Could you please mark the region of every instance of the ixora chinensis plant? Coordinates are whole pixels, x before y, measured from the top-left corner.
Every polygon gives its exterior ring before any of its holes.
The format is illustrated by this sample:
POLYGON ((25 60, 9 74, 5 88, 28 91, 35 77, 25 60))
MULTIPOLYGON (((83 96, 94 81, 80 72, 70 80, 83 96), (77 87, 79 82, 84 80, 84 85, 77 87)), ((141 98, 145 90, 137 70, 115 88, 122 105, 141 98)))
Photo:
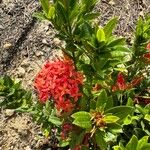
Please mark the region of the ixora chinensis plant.
POLYGON ((66 43, 65 47, 59 47, 63 52, 64 57, 46 63, 42 70, 37 76, 35 80, 35 87, 38 93, 40 101, 43 105, 50 105, 49 111, 52 111, 55 117, 53 120, 49 119, 53 125, 49 128, 57 128, 57 135, 59 142, 58 146, 63 147, 67 146, 74 150, 85 149, 112 149, 112 146, 120 142, 125 146, 134 133, 139 138, 149 135, 149 117, 150 115, 148 102, 143 100, 145 106, 143 107, 139 98, 141 96, 147 96, 147 100, 149 99, 149 95, 141 95, 139 88, 148 93, 149 83, 149 76, 148 67, 149 63, 150 31, 150 17, 146 15, 145 19, 140 18, 137 24, 133 46, 128 46, 126 43, 124 38, 115 36, 113 32, 117 22, 117 18, 113 18, 103 27, 98 25, 95 19, 99 14, 94 10, 97 0, 93 0, 89 1, 85 0, 54 0, 50 2, 49 0, 40 0, 43 11, 39 13, 34 14, 36 17, 50 21, 57 32, 56 36, 66 43), (135 129, 130 129, 130 127, 135 127, 135 129))

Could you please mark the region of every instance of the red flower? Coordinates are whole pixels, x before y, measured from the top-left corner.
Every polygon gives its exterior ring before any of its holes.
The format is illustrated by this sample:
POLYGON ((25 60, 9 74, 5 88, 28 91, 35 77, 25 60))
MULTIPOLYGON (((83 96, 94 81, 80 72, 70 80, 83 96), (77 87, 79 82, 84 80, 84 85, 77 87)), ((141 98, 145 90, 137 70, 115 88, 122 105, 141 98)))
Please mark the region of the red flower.
POLYGON ((79 87, 79 86, 83 84, 83 75, 79 72, 76 71, 72 61, 70 60, 56 60, 58 61, 51 62, 47 62, 44 66, 43 68, 37 76, 36 76, 34 85, 38 92, 39 96, 41 102, 45 102, 47 100, 51 98, 54 100, 55 105, 58 110, 62 110, 67 112, 72 110, 74 108, 75 104, 82 95, 80 92, 79 87))
POLYGON ((69 123, 64 123, 62 127, 62 131, 60 135, 61 135, 62 140, 64 140, 68 137, 69 133, 72 129, 72 125, 69 123))
POLYGON ((119 90, 124 90, 126 88, 126 84, 122 73, 120 72, 118 75, 117 79, 117 83, 116 83, 118 87, 119 90))
POLYGON ((112 90, 113 92, 117 90, 125 90, 127 86, 124 79, 123 74, 120 72, 119 71, 117 78, 116 83, 112 88, 112 90))
POLYGON ((150 50, 150 43, 148 43, 146 47, 146 50, 150 50))
MULTIPOLYGON (((143 57, 147 59, 150 59, 150 52, 148 52, 144 54, 143 57)), ((146 47, 146 50, 150 50, 150 43, 148 43, 146 47)))
POLYGON ((117 79, 116 84, 112 86, 112 90, 113 92, 116 91, 120 90, 123 91, 127 89, 130 89, 134 87, 140 83, 143 79, 143 77, 137 77, 132 80, 131 83, 128 84, 126 83, 122 73, 119 73, 117 77, 117 79))
POLYGON ((144 53, 144 58, 150 59, 150 53, 146 53, 145 55, 144 53))

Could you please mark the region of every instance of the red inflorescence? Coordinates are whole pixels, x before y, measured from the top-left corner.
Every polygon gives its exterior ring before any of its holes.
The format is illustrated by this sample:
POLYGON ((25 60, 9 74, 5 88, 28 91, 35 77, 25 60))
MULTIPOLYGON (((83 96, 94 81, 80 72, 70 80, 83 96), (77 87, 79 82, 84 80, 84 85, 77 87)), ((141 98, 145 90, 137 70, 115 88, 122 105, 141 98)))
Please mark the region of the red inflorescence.
MULTIPOLYGON (((144 53, 144 58, 150 59, 150 52, 149 52, 145 54, 144 53)), ((146 47, 146 50, 150 50, 150 43, 148 43, 146 47)))
POLYGON ((127 86, 124 79, 123 74, 120 72, 119 71, 117 78, 116 84, 112 87, 112 91, 123 90, 125 90, 127 86))
POLYGON ((131 89, 140 83, 142 83, 140 82, 144 79, 141 75, 141 77, 137 77, 133 79, 130 83, 126 83, 123 75, 121 72, 119 72, 117 78, 116 84, 113 86, 112 87, 112 91, 114 92, 119 90, 123 91, 126 90, 131 89))
POLYGON ((144 58, 150 59, 150 52, 145 54, 144 53, 144 58))
POLYGON ((148 43, 146 47, 146 50, 150 50, 150 43, 148 43))
POLYGON ((83 84, 83 77, 82 73, 76 71, 72 61, 70 60, 58 60, 51 62, 47 62, 42 69, 38 75, 36 76, 34 85, 37 90, 39 95, 40 101, 44 103, 45 102, 49 99, 52 98, 54 101, 57 110, 62 110, 66 112, 67 112, 71 111, 74 107, 80 96, 82 96, 81 92, 80 94, 79 86, 83 84))
POLYGON ((72 129, 72 125, 68 123, 64 123, 66 124, 63 124, 62 129, 62 131, 60 135, 61 135, 61 139, 64 140, 68 137, 69 133, 72 129))

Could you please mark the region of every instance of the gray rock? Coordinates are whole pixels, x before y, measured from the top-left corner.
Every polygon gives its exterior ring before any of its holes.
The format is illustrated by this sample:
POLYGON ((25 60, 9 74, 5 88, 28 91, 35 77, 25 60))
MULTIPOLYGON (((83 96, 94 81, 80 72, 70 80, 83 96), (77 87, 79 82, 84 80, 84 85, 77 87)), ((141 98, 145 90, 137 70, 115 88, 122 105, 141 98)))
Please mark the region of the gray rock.
POLYGON ((23 60, 23 62, 21 63, 21 67, 25 67, 26 68, 30 66, 30 64, 28 60, 29 59, 27 59, 23 60))
POLYGON ((43 56, 45 54, 41 51, 36 51, 35 54, 37 57, 43 56))
POLYGON ((5 111, 5 115, 8 117, 12 116, 13 115, 15 111, 12 109, 6 109, 5 111))
POLYGON ((26 72, 24 68, 22 67, 20 67, 16 70, 18 71, 17 75, 18 73, 18 77, 24 77, 24 76, 26 72))

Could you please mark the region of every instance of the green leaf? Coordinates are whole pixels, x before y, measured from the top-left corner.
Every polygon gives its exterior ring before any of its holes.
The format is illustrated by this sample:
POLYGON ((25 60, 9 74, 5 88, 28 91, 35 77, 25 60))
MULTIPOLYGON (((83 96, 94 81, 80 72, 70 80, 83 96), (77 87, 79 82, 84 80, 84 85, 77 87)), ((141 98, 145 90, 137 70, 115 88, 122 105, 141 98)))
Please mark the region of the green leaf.
POLYGON ((119 45, 114 47, 114 51, 124 52, 131 53, 131 51, 128 47, 119 45))
POLYGON ((111 52, 110 51, 111 56, 113 59, 116 58, 122 58, 122 61, 128 61, 129 59, 129 57, 127 57, 128 53, 123 51, 118 50, 120 51, 116 50, 111 52))
POLYGON ((103 132, 98 129, 97 129, 95 133, 95 137, 97 145, 103 150, 106 150, 107 146, 107 144, 103 136, 103 132))
POLYGON ((46 15, 47 13, 48 15, 49 9, 49 0, 40 0, 42 7, 46 15))
POLYGON ((96 36, 99 42, 103 42, 104 41, 105 43, 105 33, 103 29, 104 28, 99 27, 98 32, 97 30, 97 35, 96 36))
POLYGON ((45 16, 49 19, 51 19, 54 15, 55 11, 55 7, 51 6, 49 9, 48 14, 45 16))
MULTIPOLYGON (((150 143, 147 143, 143 145, 140 149, 141 150, 150 150, 150 143)), ((139 150, 139 149, 138 148, 138 150, 139 150)))
MULTIPOLYGON (((149 136, 144 136, 143 138, 139 140, 137 147, 137 150, 150 150, 148 149, 143 149, 143 147, 144 147, 147 142, 148 144, 148 140, 149 136)), ((150 146, 149 145, 149 147, 150 147, 150 146)))
POLYGON ((113 149, 116 150, 123 150, 119 147, 121 146, 113 146, 113 149))
POLYGON ((104 106, 104 104, 106 104, 108 99, 106 91, 105 91, 103 88, 100 92, 99 96, 98 96, 96 104, 96 108, 98 108, 104 106))
POLYGON ((124 119, 125 118, 129 115, 130 115, 134 112, 134 108, 129 106, 118 106, 114 107, 105 111, 105 113, 111 113, 111 114, 116 116, 120 118, 120 120, 124 119))
POLYGON ((93 9, 95 5, 98 0, 89 0, 91 1, 87 0, 81 0, 82 3, 80 4, 85 5, 85 8, 86 12, 91 10, 92 7, 93 9))
POLYGON ((84 19, 87 20, 92 20, 98 17, 99 15, 99 13, 91 12, 93 13, 89 13, 85 14, 84 19))
POLYGON ((43 133, 45 137, 48 137, 50 133, 49 129, 45 128, 44 130, 43 128, 43 133))
POLYGON ((105 25, 104 30, 106 37, 107 40, 112 34, 112 32, 116 25, 118 21, 117 18, 114 18, 112 19, 105 25))
POLYGON ((77 145, 80 145, 83 140, 86 133, 85 130, 82 130, 78 131, 72 131, 71 134, 70 149, 75 149, 73 148, 77 145))
POLYGON ((127 150, 137 150, 138 139, 134 134, 126 146, 127 150))
POLYGON ((74 118, 73 124, 74 124, 82 128, 89 129, 92 127, 91 118, 91 117, 90 113, 84 111, 80 111, 78 112, 77 112, 71 115, 73 116, 70 117, 74 118))
POLYGON ((42 20, 47 19, 45 15, 42 13, 40 12, 36 12, 38 13, 33 13, 33 17, 38 18, 36 19, 42 20))
POLYGON ((63 123, 61 121, 58 117, 53 116, 50 116, 48 120, 48 121, 57 126, 59 126, 63 123))
POLYGON ((111 124, 107 124, 107 127, 109 131, 115 134, 118 133, 122 133, 123 132, 122 127, 120 124, 116 123, 109 123, 111 124))
POLYGON ((4 75, 4 85, 5 85, 10 88, 12 85, 13 87, 14 82, 10 77, 6 75, 5 77, 4 75))
POLYGON ((146 114, 144 118, 146 120, 150 122, 150 114, 146 114))
POLYGON ((111 95, 110 98, 109 96, 106 104, 105 109, 105 110, 109 109, 113 107, 113 99, 111 95))
POLYGON ((68 141, 63 141, 65 140, 59 142, 59 144, 60 147, 65 147, 69 145, 71 143, 68 141))
POLYGON ((133 106, 134 105, 133 101, 129 96, 126 106, 133 106))
POLYGON ((123 125, 128 125, 135 122, 137 120, 139 120, 139 116, 132 116, 128 115, 125 119, 123 125))
POLYGON ((113 123, 117 122, 120 118, 116 116, 112 115, 107 115, 104 117, 104 121, 107 123, 113 123))
POLYGON ((120 39, 116 39, 110 42, 110 44, 109 42, 107 46, 110 47, 112 47, 120 45, 124 45, 125 43, 125 38, 118 38, 120 39))

